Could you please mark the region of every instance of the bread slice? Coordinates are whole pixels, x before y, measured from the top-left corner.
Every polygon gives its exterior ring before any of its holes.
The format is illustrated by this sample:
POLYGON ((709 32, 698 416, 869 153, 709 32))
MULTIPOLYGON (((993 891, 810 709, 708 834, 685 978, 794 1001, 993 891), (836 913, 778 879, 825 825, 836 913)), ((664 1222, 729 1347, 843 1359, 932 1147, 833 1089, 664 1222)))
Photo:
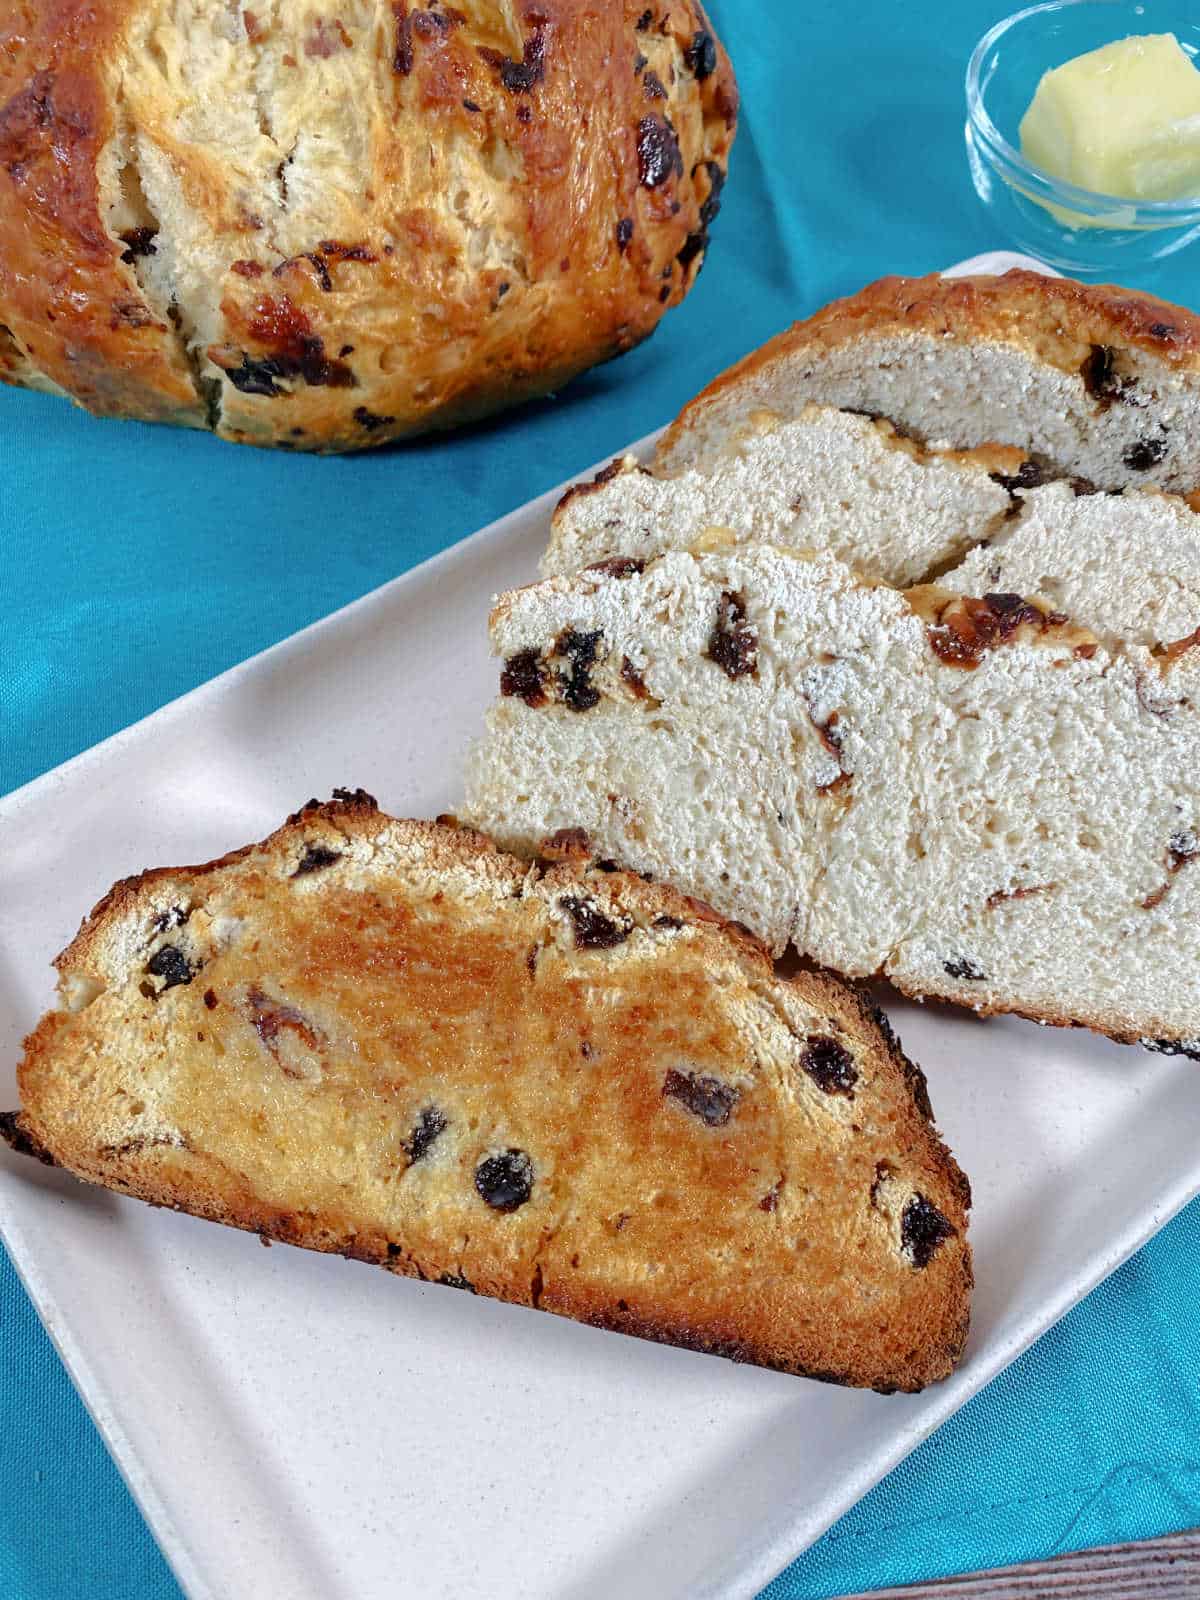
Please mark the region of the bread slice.
POLYGON ((592 483, 570 489, 554 514, 550 544, 540 564, 544 576, 572 573, 592 564, 615 559, 648 559, 670 548, 689 548, 707 526, 732 530, 739 542, 769 542, 829 551, 854 565, 868 578, 901 585, 914 583, 998 530, 1012 503, 1004 478, 1015 483, 1025 464, 1024 452, 1010 448, 969 452, 927 452, 880 420, 810 403, 791 421, 765 410, 752 413, 710 458, 675 475, 651 472, 628 455, 609 466, 592 483))
POLYGON ((687 406, 659 444, 658 464, 675 474, 711 458, 754 411, 764 408, 792 417, 810 400, 882 415, 916 438, 964 448, 997 441, 1031 452, 1061 476, 1081 476, 1103 490, 1148 484, 1186 494, 1200 487, 1200 318, 1180 308, 1135 291, 1014 270, 996 278, 887 277, 799 322, 720 376, 687 406))
POLYGON ((1163 649, 1200 628, 1200 517, 1185 500, 1150 490, 1129 490, 1119 495, 1080 495, 1062 481, 1021 494, 1014 513, 938 581, 947 589, 974 596, 1000 591, 1033 594, 1082 622, 1114 648, 1121 640, 1163 649))
POLYGON ((962 452, 927 452, 879 421, 811 404, 790 424, 760 412, 711 460, 676 477, 650 471, 628 455, 564 497, 555 514, 542 569, 547 576, 569 575, 591 565, 643 563, 671 549, 702 551, 706 544, 781 544, 834 554, 867 579, 907 587, 934 577, 948 590, 974 596, 1003 590, 1042 597, 1112 643, 1122 639, 1155 647, 1171 644, 1200 626, 1200 516, 1185 499, 1152 490, 1128 490, 1118 495, 1093 494, 1064 479, 1041 484, 1041 472, 1016 449, 997 446, 962 452))
POLYGON ((362 792, 305 808, 265 842, 204 867, 157 871, 117 884, 58 960, 63 1002, 32 1033, 18 1077, 23 1110, 4 1119, 10 1142, 110 1188, 287 1241, 642 1336, 838 1382, 910 1391, 949 1373, 964 1346, 971 1279, 966 1182, 935 1133, 922 1075, 903 1056, 884 1019, 842 983, 820 974, 778 979, 760 945, 675 891, 593 865, 560 840, 561 861, 530 866, 465 829, 386 818, 362 792))
POLYGON ((500 696, 469 766, 467 816, 509 847, 527 852, 555 828, 581 826, 600 855, 671 880, 747 926, 778 953, 789 944, 847 976, 886 975, 908 992, 1095 1030, 1173 1050, 1200 1051, 1200 805, 1194 776, 1200 755, 1200 650, 1194 637, 1158 657, 1142 646, 1110 651, 1059 614, 1004 593, 969 601, 933 587, 906 593, 865 584, 829 555, 811 559, 763 546, 666 555, 627 576, 597 570, 506 595, 492 615, 492 646, 504 660, 500 696))

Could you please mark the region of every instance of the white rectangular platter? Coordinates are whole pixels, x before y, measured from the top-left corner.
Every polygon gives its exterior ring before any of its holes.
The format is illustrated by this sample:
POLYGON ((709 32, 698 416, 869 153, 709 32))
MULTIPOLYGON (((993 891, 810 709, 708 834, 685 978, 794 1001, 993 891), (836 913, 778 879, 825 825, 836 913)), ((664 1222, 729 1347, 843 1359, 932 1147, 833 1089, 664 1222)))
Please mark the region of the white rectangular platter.
MULTIPOLYGON (((942 1129, 973 1182, 977 1296, 968 1358, 953 1380, 918 1397, 848 1392, 618 1336, 283 1247, 87 1188, 4 1150, 0 1155, 0 1226, 18 1271, 191 1600, 392 1600, 397 1594, 467 1600, 503 1591, 530 1600, 659 1600, 750 1597, 922 1439, 1121 1262, 1200 1189, 1200 1072, 1195 1065, 1009 1019, 990 1021, 896 1002, 891 1011, 907 1050, 925 1067, 942 1129)), ((153 864, 203 860, 267 832, 308 797, 362 784, 393 812, 427 817, 455 806, 463 753, 497 684, 484 630, 491 596, 532 576, 555 495, 547 495, 388 586, 181 700, 0 802, 0 1110, 15 1103, 13 1073, 22 1035, 51 1000, 50 958, 113 879, 153 864)))

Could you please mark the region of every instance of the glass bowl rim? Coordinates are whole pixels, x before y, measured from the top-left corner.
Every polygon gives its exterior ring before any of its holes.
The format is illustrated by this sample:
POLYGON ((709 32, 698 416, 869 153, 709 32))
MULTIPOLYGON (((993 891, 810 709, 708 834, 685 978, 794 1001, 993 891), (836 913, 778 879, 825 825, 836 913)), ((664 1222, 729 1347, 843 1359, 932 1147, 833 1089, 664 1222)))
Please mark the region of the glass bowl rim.
POLYGON ((985 107, 981 80, 984 61, 996 43, 1014 26, 1040 14, 1056 13, 1078 5, 1109 6, 1120 4, 1123 0, 1040 0, 998 21, 978 40, 967 65, 965 83, 969 126, 1002 176, 1015 180, 1034 197, 1048 200, 1085 215, 1109 215, 1116 211, 1130 214, 1130 224, 1185 225, 1200 220, 1200 196, 1169 201, 1142 201, 1088 189, 1054 177, 1027 159, 997 129, 985 107))

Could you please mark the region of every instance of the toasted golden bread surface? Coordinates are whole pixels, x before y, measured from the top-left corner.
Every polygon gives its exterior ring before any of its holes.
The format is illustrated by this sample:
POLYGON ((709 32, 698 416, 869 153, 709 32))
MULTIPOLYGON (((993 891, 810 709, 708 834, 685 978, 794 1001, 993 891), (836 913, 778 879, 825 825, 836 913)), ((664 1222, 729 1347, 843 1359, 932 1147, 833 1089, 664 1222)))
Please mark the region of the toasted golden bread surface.
POLYGON ((391 820, 362 792, 305 808, 265 842, 205 867, 152 872, 116 885, 58 961, 64 1003, 31 1034, 19 1075, 22 1112, 5 1120, 10 1141, 108 1187, 307 1247, 332 1251, 611 1328, 796 1372, 885 1389, 914 1389, 951 1371, 965 1339, 972 1268, 965 1236, 968 1186, 933 1130, 922 1078, 857 994, 824 974, 778 979, 759 944, 693 900, 587 860, 582 841, 559 841, 558 860, 529 865, 457 826, 391 820))

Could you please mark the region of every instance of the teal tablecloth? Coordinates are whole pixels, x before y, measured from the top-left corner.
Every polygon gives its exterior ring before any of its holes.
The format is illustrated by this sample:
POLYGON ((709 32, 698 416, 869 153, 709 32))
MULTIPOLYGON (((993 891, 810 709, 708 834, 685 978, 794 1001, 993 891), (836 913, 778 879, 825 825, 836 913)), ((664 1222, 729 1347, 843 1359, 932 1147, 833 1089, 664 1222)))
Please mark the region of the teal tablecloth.
MULTIPOLYGON (((433 443, 343 462, 261 454, 166 430, 94 422, 50 398, 0 393, 0 792, 22 783, 255 651, 352 599, 664 421, 711 375, 792 318, 884 271, 924 272, 998 244, 969 189, 962 147, 962 68, 975 37, 1000 14, 994 0, 858 0, 710 0, 739 70, 746 110, 712 257, 693 296, 648 345, 518 418, 433 443)), ((1194 1206, 971 1404, 768 1589, 771 1600, 819 1597, 1200 1524, 1200 1209, 1194 1206)), ((0 1595, 5 1600, 173 1600, 179 1594, 6 1261, 0 1259, 0 1595)), ((1145 286, 1187 302, 1200 250, 1145 286)))

